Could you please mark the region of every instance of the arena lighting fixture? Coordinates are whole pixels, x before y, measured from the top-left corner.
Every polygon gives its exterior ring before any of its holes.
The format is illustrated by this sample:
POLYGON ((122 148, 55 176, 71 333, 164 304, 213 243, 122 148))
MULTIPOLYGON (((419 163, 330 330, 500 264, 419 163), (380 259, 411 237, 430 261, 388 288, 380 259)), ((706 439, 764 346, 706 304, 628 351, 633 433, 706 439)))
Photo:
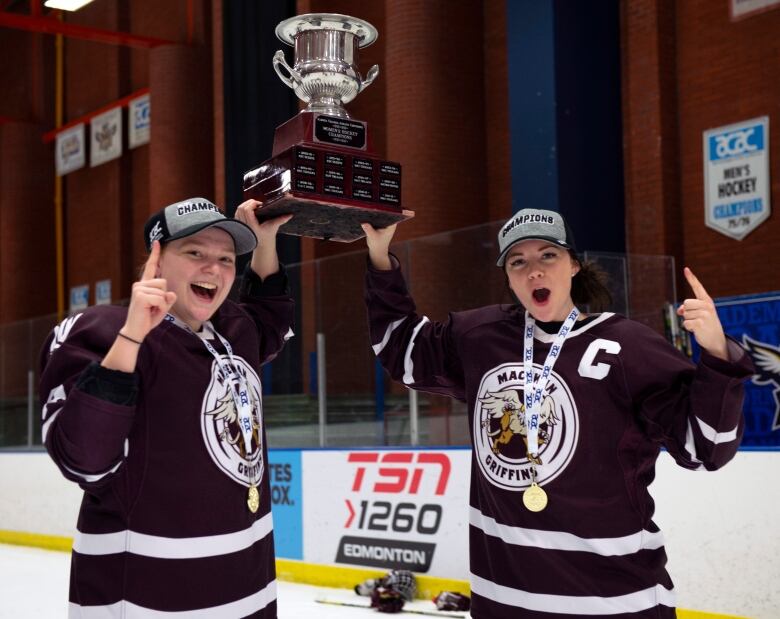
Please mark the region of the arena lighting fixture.
POLYGON ((46 0, 43 5, 49 8, 71 11, 76 11, 94 0, 46 0))

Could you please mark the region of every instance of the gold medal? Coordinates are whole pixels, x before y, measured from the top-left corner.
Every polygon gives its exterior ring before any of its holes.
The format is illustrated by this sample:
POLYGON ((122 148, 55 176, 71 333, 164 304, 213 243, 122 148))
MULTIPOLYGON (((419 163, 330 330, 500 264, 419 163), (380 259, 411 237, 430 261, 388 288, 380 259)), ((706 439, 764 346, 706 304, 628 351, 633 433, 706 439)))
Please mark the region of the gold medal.
POLYGON ((248 493, 247 504, 249 509, 252 513, 256 513, 259 507, 259 491, 255 485, 250 485, 248 493))
POLYGON ((539 512, 545 509, 548 501, 546 492, 534 482, 523 494, 522 499, 525 506, 530 512, 539 512))

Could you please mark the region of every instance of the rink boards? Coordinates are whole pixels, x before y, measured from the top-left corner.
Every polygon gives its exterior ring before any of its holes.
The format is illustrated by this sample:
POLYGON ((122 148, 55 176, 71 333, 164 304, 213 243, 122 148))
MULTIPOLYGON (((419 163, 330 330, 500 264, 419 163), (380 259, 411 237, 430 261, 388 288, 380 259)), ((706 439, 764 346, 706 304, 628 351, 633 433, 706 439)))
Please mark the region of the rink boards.
MULTIPOLYGON (((279 579, 348 588, 368 577, 386 572, 383 562, 398 557, 412 565, 428 566, 428 572, 416 572, 421 591, 467 590, 467 507, 470 451, 466 449, 382 449, 269 450, 269 459, 279 579)), ((776 534, 777 507, 780 503, 780 484, 771 482, 780 474, 780 453, 742 449, 728 466, 714 473, 691 472, 676 466, 668 454, 661 454, 651 492, 656 501, 655 521, 664 533, 671 574, 681 607, 756 619, 775 619, 780 616, 780 596, 775 583, 780 563, 780 537, 776 534)), ((33 545, 69 551, 82 494, 77 485, 66 482, 44 452, 0 452, 0 542, 33 545)), ((686 619, 711 617, 700 612, 680 611, 679 616, 686 619)))
POLYGON ((468 499, 469 451, 465 449, 358 449, 352 450, 272 450, 269 454, 277 556, 319 564, 334 564, 381 569, 406 569, 443 578, 467 580, 468 499))

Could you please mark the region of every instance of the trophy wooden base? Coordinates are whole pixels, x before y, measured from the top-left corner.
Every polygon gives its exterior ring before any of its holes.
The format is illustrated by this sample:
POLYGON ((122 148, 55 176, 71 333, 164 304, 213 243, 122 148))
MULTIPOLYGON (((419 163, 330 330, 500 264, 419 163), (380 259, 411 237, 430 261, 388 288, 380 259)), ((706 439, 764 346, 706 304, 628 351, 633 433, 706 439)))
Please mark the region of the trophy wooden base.
POLYGON ((255 212, 260 222, 291 213, 295 216, 280 228, 280 233, 343 242, 351 242, 366 236, 359 224, 368 223, 377 228, 382 228, 413 217, 412 211, 336 203, 297 195, 293 192, 289 192, 259 207, 255 212))
POLYGON ((359 224, 369 223, 378 229, 413 217, 415 213, 401 208, 401 165, 395 162, 384 160, 372 152, 366 122, 308 112, 302 112, 276 129, 272 158, 244 173, 243 185, 244 197, 258 200, 263 204, 255 211, 259 221, 291 213, 295 217, 279 229, 281 233, 349 243, 365 236, 359 224))

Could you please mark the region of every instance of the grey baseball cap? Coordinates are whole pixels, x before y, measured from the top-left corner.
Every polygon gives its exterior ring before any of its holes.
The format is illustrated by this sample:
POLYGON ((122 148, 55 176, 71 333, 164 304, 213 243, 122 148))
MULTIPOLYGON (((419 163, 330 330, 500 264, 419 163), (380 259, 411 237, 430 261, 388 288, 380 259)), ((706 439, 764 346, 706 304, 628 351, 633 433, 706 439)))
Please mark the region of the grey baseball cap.
POLYGON ((523 209, 516 213, 503 225, 498 234, 499 254, 496 266, 503 267, 508 252, 512 246, 521 241, 528 240, 544 240, 576 253, 572 235, 564 219, 560 213, 554 211, 538 209, 523 209))
POLYGON ((151 250, 152 244, 157 239, 163 244, 170 241, 187 237, 211 227, 222 229, 232 237, 235 245, 236 256, 253 251, 257 245, 257 239, 253 231, 245 224, 237 220, 226 218, 216 205, 203 198, 191 198, 167 206, 150 217, 144 227, 144 237, 147 250, 151 250))

